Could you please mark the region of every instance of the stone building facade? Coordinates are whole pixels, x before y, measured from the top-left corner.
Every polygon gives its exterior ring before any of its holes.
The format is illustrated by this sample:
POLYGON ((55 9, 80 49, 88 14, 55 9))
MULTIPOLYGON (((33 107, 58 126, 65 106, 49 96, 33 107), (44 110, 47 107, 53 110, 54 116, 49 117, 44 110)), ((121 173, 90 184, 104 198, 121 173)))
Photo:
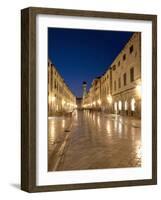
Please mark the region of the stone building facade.
POLYGON ((77 110, 81 110, 82 108, 82 98, 81 97, 77 97, 76 100, 77 110))
POLYGON ((71 91, 59 73, 55 67, 51 62, 49 59, 48 64, 48 116, 60 115, 65 113, 70 112, 75 108, 76 108, 76 98, 74 94, 71 91))
POLYGON ((101 86, 100 81, 100 77, 97 77, 97 78, 93 80, 91 87, 85 97, 83 97, 83 99, 82 103, 84 108, 93 108, 95 110, 100 110, 101 108, 100 100, 101 96, 99 95, 101 95, 100 86, 101 86))
POLYGON ((141 34, 137 32, 132 35, 130 39, 118 55, 113 62, 108 68, 106 72, 100 77, 93 80, 91 87, 89 91, 83 100, 83 107, 85 108, 104 111, 108 113, 113 113, 122 115, 131 116, 141 117, 141 34))

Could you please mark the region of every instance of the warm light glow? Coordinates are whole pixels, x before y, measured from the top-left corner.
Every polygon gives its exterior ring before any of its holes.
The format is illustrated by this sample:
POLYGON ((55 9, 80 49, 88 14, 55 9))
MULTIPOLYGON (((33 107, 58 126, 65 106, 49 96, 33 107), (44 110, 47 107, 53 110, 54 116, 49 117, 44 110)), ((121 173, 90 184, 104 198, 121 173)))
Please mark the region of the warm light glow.
POLYGON ((49 98, 49 102, 54 102, 56 98, 55 96, 50 95, 49 98))
POLYGON ((114 105, 114 110, 117 111, 117 102, 115 102, 114 105))
POLYGON ((106 129, 109 136, 111 136, 111 130, 112 132, 111 127, 110 121, 107 121, 106 125, 106 129))
POLYGON ((138 84, 136 87, 137 94, 140 98, 141 94, 141 84, 138 84))
POLYGON ((54 141, 55 137, 55 123, 54 125, 53 121, 50 120, 49 125, 49 136, 51 141, 54 141))
POLYGON ((98 125, 100 128, 100 117, 98 115, 97 120, 98 125))
POLYGON ((54 95, 52 98, 52 101, 56 101, 54 100, 56 99, 54 95))
POLYGON ((118 103, 119 110, 122 110, 122 102, 120 100, 118 103))
POLYGON ((120 138, 122 133, 122 127, 123 129, 122 125, 123 127, 122 123, 119 122, 118 127, 118 132, 120 135, 119 134, 120 138))
POLYGON ((62 105, 66 104, 65 103, 64 99, 63 101, 62 99, 62 105))
POLYGON ((62 128, 66 127, 65 126, 65 120, 63 118, 62 123, 62 128))
POLYGON ((135 101, 134 97, 131 101, 131 110, 134 111, 135 111, 135 101))
POLYGON ((99 105, 101 104, 101 100, 100 99, 97 101, 99 105))
POLYGON ((107 97, 108 102, 111 104, 112 102, 112 97, 113 96, 109 95, 107 97))

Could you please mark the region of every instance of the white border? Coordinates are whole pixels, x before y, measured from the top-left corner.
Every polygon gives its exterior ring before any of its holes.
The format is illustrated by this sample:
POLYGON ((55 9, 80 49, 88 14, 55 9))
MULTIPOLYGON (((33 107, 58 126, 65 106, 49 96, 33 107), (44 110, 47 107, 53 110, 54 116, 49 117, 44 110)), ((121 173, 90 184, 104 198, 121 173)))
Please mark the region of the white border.
POLYGON ((109 19, 105 19, 85 17, 77 17, 46 15, 38 15, 36 21, 36 40, 37 45, 36 50, 37 54, 36 58, 37 78, 37 119, 36 126, 37 130, 36 141, 36 173, 36 185, 43 185, 68 184, 79 183, 102 182, 114 181, 129 180, 152 179, 152 106, 152 43, 152 23, 148 21, 135 20, 109 19), (74 171, 52 172, 47 172, 47 116, 47 63, 48 59, 47 50, 47 27, 79 28, 85 29, 112 30, 142 32, 141 50, 142 60, 141 58, 142 74, 142 122, 141 130, 142 144, 142 168, 102 169, 104 170, 88 170, 74 171))

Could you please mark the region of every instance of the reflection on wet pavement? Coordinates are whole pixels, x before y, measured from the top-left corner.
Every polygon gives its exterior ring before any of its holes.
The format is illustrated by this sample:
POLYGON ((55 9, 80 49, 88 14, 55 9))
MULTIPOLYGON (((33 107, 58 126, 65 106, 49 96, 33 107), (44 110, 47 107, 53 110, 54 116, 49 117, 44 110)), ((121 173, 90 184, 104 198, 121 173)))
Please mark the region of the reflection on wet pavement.
POLYGON ((113 115, 109 115, 99 112, 79 111, 75 111, 73 118, 57 117, 49 119, 48 152, 48 167, 49 171, 56 170, 71 170, 94 169, 108 168, 137 167, 141 167, 141 133, 140 120, 124 117, 113 115), (68 128, 69 132, 64 131, 68 128))

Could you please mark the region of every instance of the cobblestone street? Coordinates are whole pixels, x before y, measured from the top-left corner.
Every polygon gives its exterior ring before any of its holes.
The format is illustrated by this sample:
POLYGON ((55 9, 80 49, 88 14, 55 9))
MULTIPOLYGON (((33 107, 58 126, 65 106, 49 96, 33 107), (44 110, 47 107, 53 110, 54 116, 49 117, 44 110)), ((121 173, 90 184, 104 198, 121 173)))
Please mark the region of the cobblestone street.
POLYGON ((92 169, 111 168, 134 167, 141 167, 141 121, 137 119, 130 117, 125 117, 114 115, 109 115, 99 112, 89 111, 74 111, 73 116, 61 117, 57 117, 49 118, 48 123, 49 123, 48 148, 48 171, 59 170, 75 170, 92 169))

